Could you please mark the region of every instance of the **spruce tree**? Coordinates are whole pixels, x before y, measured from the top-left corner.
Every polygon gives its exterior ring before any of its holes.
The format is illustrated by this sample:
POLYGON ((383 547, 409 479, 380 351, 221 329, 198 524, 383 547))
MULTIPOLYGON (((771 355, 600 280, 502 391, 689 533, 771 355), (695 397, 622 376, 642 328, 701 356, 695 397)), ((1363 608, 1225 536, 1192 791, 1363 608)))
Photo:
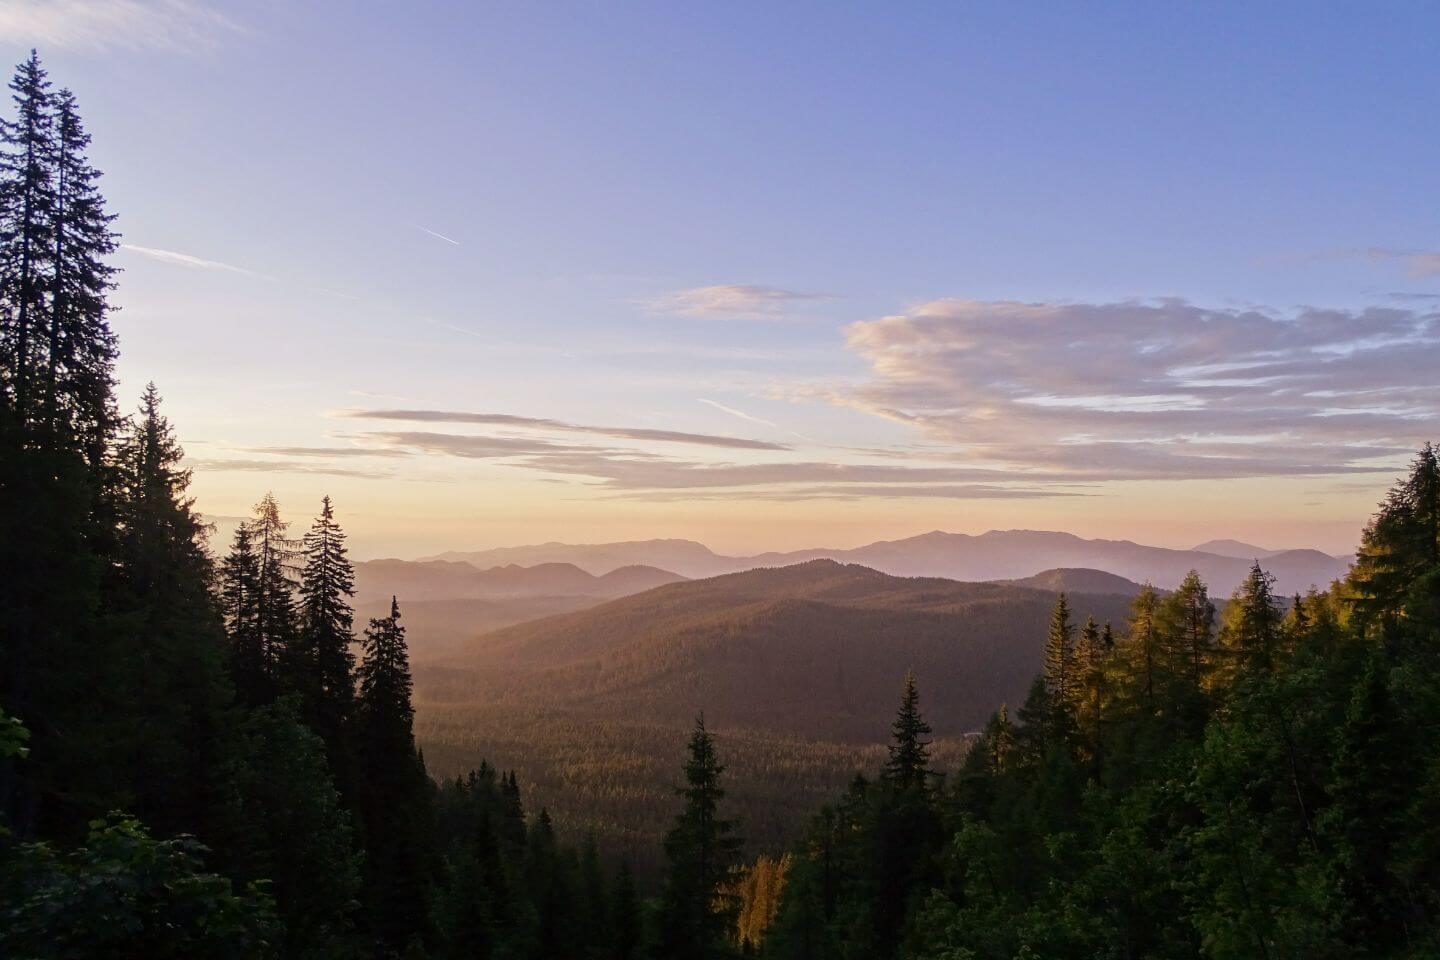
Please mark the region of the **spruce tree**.
POLYGON ((1143 703, 1148 712, 1156 712, 1164 654, 1158 622, 1159 595, 1147 581, 1132 602, 1132 611, 1127 640, 1127 653, 1130 659, 1133 678, 1140 687, 1143 703))
POLYGON ((290 656, 293 681, 301 696, 305 719, 326 744, 327 756, 343 792, 349 793, 352 778, 347 740, 354 701, 353 611, 349 601, 354 594, 354 569, 348 557, 343 529, 335 522, 331 499, 327 496, 322 499, 322 510, 303 540, 304 564, 300 581, 300 628, 290 656))
POLYGON ((1066 596, 1063 592, 1058 596, 1052 612, 1045 651, 1044 677, 1050 703, 1051 721, 1058 736, 1065 736, 1073 726, 1078 687, 1078 681, 1074 642, 1074 629, 1066 596))
POLYGON ((928 768, 930 740, 923 739, 932 731, 920 715, 918 689, 913 671, 907 671, 903 683, 901 703, 892 727, 892 740, 884 773, 884 780, 897 790, 924 789, 931 773, 928 768))
POLYGON ((239 702, 252 707, 269 701, 270 685, 263 646, 261 641, 258 610, 260 569, 249 524, 242 521, 237 527, 221 570, 221 596, 222 608, 231 645, 230 675, 239 702))
POLYGON ((1220 637, 1221 642, 1240 668, 1267 671, 1272 667, 1279 652, 1283 615, 1273 593, 1274 577, 1264 571, 1256 561, 1247 577, 1236 590, 1226 611, 1226 621, 1220 637))
POLYGON ((298 631, 295 597, 299 542, 287 536, 289 524, 281 519, 278 504, 272 494, 267 493, 256 505, 249 529, 258 569, 255 598, 256 625, 262 662, 268 679, 268 695, 271 700, 290 685, 287 668, 298 631))
POLYGON ((1098 752, 1104 703, 1106 695, 1105 666, 1108 655, 1103 636, 1093 617, 1088 617, 1082 629, 1075 651, 1076 692, 1075 717, 1078 725, 1086 736, 1093 756, 1098 752))
POLYGON ((668 863, 660 913, 656 957, 665 960, 705 960, 726 955, 738 903, 729 887, 742 844, 733 821, 720 817, 719 806, 726 793, 720 783, 724 769, 715 750, 714 741, 701 717, 697 719, 688 743, 689 757, 685 765, 685 786, 676 789, 686 804, 663 841, 668 863))
POLYGON ((129 421, 114 458, 117 477, 118 560, 106 590, 107 632, 117 643, 117 664, 134 664, 124 699, 107 721, 132 735, 125 746, 129 794, 146 823, 166 834, 196 830, 210 818, 216 805, 214 775, 220 752, 222 712, 230 693, 225 679, 225 626, 209 589, 212 567, 206 544, 207 530, 188 492, 192 473, 181 465, 184 454, 167 419, 160 412, 161 398, 153 383, 146 387, 138 415, 129 421))
POLYGON ((46 301, 48 265, 54 245, 54 126, 51 84, 33 49, 29 58, 18 66, 10 87, 17 117, 0 125, 0 301, 6 314, 0 345, 4 360, 0 385, 21 434, 28 434, 38 418, 35 394, 36 377, 49 365, 45 352, 48 305, 46 301))
POLYGON ((115 415, 112 409, 112 366, 117 353, 115 337, 108 325, 106 297, 117 271, 104 260, 116 250, 117 238, 110 227, 115 217, 106 213, 98 188, 99 173, 88 162, 86 152, 90 142, 69 89, 55 95, 53 219, 47 356, 43 413, 49 433, 76 437, 89 463, 99 466, 115 415))
POLYGON ((389 617, 371 619, 363 640, 363 658, 356 671, 359 683, 356 711, 357 740, 359 744, 360 775, 357 805, 360 811, 365 851, 365 918, 379 946, 397 952, 426 931, 429 869, 430 784, 414 744, 413 727, 412 685, 404 627, 400 625, 398 602, 393 598, 389 617))

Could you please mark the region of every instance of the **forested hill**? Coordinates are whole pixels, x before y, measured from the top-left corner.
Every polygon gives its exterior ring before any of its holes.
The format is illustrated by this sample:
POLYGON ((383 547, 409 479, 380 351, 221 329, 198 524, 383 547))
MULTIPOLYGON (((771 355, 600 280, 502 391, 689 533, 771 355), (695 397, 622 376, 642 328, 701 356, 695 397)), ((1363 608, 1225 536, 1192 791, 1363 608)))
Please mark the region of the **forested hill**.
MULTIPOLYGON (((699 710, 725 738, 736 802, 751 827, 751 838, 771 846, 794 832, 793 818, 860 770, 876 767, 875 745, 884 741, 897 678, 911 667, 944 692, 933 704, 932 720, 954 758, 962 734, 979 729, 997 702, 1019 703, 1042 658, 1034 637, 1044 630, 1055 593, 1017 586, 889 576, 860 566, 816 561, 665 586, 583 611, 521 624, 467 642, 441 662, 416 661, 417 733, 431 766, 442 773, 467 768, 482 756, 519 769, 522 781, 567 826, 598 819, 605 841, 643 849, 664 829, 677 738, 699 710)), ((1130 598, 1109 594, 1072 597, 1076 610, 1122 624, 1130 598)))

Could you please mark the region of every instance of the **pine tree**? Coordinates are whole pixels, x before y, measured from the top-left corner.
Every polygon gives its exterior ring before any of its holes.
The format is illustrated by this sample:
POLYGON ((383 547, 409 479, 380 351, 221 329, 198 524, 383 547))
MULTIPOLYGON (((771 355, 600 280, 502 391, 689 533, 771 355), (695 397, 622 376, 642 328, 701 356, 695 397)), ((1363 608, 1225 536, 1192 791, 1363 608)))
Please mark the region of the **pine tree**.
POLYGON ((260 570, 249 523, 241 522, 237 527, 221 571, 221 602, 227 631, 231 642, 230 675, 239 702, 251 706, 260 705, 269 701, 271 689, 261 637, 258 612, 260 570))
POLYGON ((1076 721, 1088 739, 1092 755, 1098 752, 1106 693, 1105 666, 1108 655, 1104 639, 1093 617, 1089 617, 1081 631, 1075 654, 1076 692, 1076 721))
POLYGON ((1073 727, 1079 688, 1074 643, 1074 631, 1066 595, 1062 592, 1058 596, 1052 613, 1045 651, 1044 677, 1050 704, 1051 721, 1058 735, 1065 736, 1073 727))
POLYGON ((425 930, 428 898, 430 786, 413 739, 412 685, 404 627, 400 625, 398 602, 393 598, 389 617, 371 619, 363 643, 363 659, 356 671, 359 683, 356 711, 357 740, 360 745, 360 788, 357 800, 361 816, 365 853, 365 917, 379 945, 397 952, 425 930))
POLYGON ((89 463, 100 465, 115 416, 112 407, 112 368, 117 352, 115 337, 107 322, 107 297, 117 271, 104 260, 116 250, 117 238, 110 227, 115 217, 106 213, 98 188, 99 172, 90 166, 85 152, 90 144, 71 92, 63 89, 55 96, 55 158, 49 324, 43 412, 50 434, 76 437, 89 463))
POLYGON ((214 768, 219 761, 222 711, 230 693, 226 682, 224 625, 210 592, 211 560, 206 547, 207 530, 188 492, 192 473, 181 465, 184 454, 167 419, 160 412, 161 398, 153 383, 146 387, 138 415, 129 421, 114 458, 117 477, 118 561, 106 590, 107 632, 118 644, 116 663, 134 665, 132 687, 108 722, 131 733, 126 749, 128 794, 136 799, 134 808, 149 824, 167 834, 195 830, 208 819, 215 804, 214 768))
POLYGON ((1143 702, 1148 712, 1156 712, 1158 689, 1162 682, 1161 673, 1164 659, 1158 622, 1159 596, 1147 581, 1132 602, 1132 613, 1127 640, 1127 652, 1132 662, 1131 667, 1142 693, 1143 702))
POLYGON ((892 727, 892 741, 889 747, 889 755, 884 772, 884 780, 898 790, 924 789, 930 776, 928 767, 930 741, 924 739, 932 730, 920 715, 918 689, 913 671, 907 671, 903 681, 901 704, 892 727))
POLYGON ((45 277, 54 242, 54 126, 51 85, 35 51, 19 66, 10 84, 17 117, 0 125, 0 300, 6 314, 0 346, 4 360, 0 385, 22 436, 29 433, 37 418, 34 378, 49 365, 45 356, 47 312, 45 277))
POLYGON ((1196 571, 1191 569, 1177 589, 1162 603, 1158 615, 1175 671, 1182 679, 1190 694, 1198 694, 1204 687, 1212 653, 1214 634, 1215 608, 1208 596, 1208 590, 1196 571))
POLYGON ((286 536, 289 524, 281 519, 278 504, 272 494, 267 493, 256 505, 249 529, 258 569, 255 591, 256 627, 263 666, 269 682, 270 698, 275 697, 291 684, 287 669, 298 630, 294 591, 295 592, 299 542, 286 536))
POLYGON ((714 742, 701 717, 697 719, 688 744, 689 758, 685 766, 686 786, 676 789, 686 804, 663 842, 668 865, 659 921, 656 957, 665 960, 702 960, 726 955, 737 904, 729 886, 741 846, 734 821, 719 816, 719 805, 725 794, 720 779, 725 768, 719 761, 714 742))
POLYGON ((349 793, 352 780, 347 735, 354 703, 353 615, 350 599, 354 594, 354 572, 345 547, 345 533, 335 521, 329 496, 322 499, 322 512, 303 539, 305 561, 300 580, 300 629, 291 653, 292 675, 303 704, 306 721, 324 741, 331 766, 344 793, 349 793))
POLYGON ((1221 642, 1241 668, 1267 671, 1272 667, 1279 652, 1283 615, 1273 593, 1274 577, 1265 572, 1256 561, 1247 577, 1236 590, 1227 609, 1225 624, 1220 637, 1221 642))

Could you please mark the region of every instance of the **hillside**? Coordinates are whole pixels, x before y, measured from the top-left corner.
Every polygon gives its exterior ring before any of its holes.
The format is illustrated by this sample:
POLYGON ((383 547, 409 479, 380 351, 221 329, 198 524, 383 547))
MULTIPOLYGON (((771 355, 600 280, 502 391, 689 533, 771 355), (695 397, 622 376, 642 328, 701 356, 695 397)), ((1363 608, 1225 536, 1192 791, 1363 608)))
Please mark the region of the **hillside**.
MULTIPOLYGON (((1254 554, 1239 556, 1212 552, 1155 547, 1122 540, 1087 539, 1061 532, 1011 530, 974 535, 935 532, 893 541, 882 541, 851 549, 822 548, 740 557, 724 557, 693 541, 642 541, 593 545, 548 544, 468 553, 443 554, 444 559, 465 561, 481 566, 521 559, 528 563, 567 562, 593 573, 603 573, 623 564, 648 563, 690 577, 704 577, 762 567, 786 566, 820 558, 858 564, 895 576, 944 578, 966 581, 1017 580, 1057 567, 1095 569, 1137 582, 1151 581, 1158 588, 1174 588, 1191 568, 1199 571, 1217 597, 1225 597, 1246 577, 1254 554)), ((1323 587, 1346 572, 1349 561, 1311 549, 1271 552, 1262 558, 1280 593, 1302 592, 1312 585, 1323 587)), ((1239 543, 1232 550, 1248 547, 1239 543)))
POLYGON ((1140 583, 1103 571, 1084 568, 1055 568, 1043 571, 1030 577, 1000 582, 1022 587, 1028 587, 1054 592, 1104 594, 1113 594, 1131 598, 1143 588, 1140 583))
MULTIPOLYGON (((417 729, 429 762, 442 774, 485 756, 502 765, 518 764, 544 802, 564 820, 597 809, 611 837, 654 839, 663 822, 675 760, 687 726, 701 709, 720 736, 733 770, 737 801, 767 839, 778 839, 785 804, 804 806, 841 784, 859 767, 874 768, 886 737, 900 678, 909 667, 919 675, 942 756, 955 757, 963 734, 978 729, 999 702, 1019 703, 1038 668, 1053 593, 1015 585, 898 578, 859 566, 817 561, 670 585, 582 611, 513 626, 467 642, 444 660, 416 665, 417 729)), ((1121 622, 1129 598, 1111 594, 1072 597, 1076 613, 1121 622)))

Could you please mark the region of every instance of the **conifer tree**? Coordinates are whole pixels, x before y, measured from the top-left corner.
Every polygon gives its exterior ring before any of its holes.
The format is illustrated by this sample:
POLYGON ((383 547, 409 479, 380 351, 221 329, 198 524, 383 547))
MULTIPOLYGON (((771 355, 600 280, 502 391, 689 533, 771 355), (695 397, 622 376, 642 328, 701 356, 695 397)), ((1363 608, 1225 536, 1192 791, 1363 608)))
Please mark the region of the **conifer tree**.
POLYGON ((21 434, 27 434, 38 418, 34 388, 37 376, 47 366, 45 329, 47 323, 46 278, 54 240, 54 125, 50 82, 34 50, 19 66, 10 84, 17 117, 0 125, 0 301, 6 314, 0 346, 4 361, 0 385, 21 434))
POLYGON ((896 718, 892 725, 892 740, 884 773, 885 780, 898 790, 923 789, 930 775, 928 767, 930 740, 923 739, 932 731, 920 715, 918 689, 913 671, 907 671, 903 681, 902 698, 896 718))
POLYGON ((117 728, 131 730, 133 738, 127 745, 128 794, 135 798, 135 809, 149 825, 168 833, 196 830, 208 817, 215 802, 214 768, 219 761, 222 711, 229 694, 225 679, 225 628, 210 592, 211 561, 205 542, 207 530, 188 492, 192 472, 181 465, 184 454, 169 422, 160 411, 161 397, 152 382, 145 390, 138 415, 130 420, 114 460, 117 479, 118 562, 106 591, 107 632, 118 640, 117 661, 143 666, 124 675, 135 679, 120 713, 108 718, 117 728))
POLYGON ((345 793, 350 789, 349 751, 346 740, 354 703, 354 657, 350 649, 353 639, 353 611, 349 601, 354 593, 354 570, 348 558, 344 532, 335 520, 329 496, 322 499, 322 511, 303 539, 304 563, 300 583, 300 629, 291 653, 292 675, 303 702, 305 719, 325 743, 332 770, 345 793))
POLYGON ((726 955, 738 903, 728 888, 741 846, 734 821, 720 817, 719 805, 725 794, 720 778, 725 769, 718 759, 713 739, 700 716, 689 739, 684 786, 676 790, 686 803, 663 842, 668 865, 659 920, 656 957, 666 960, 705 960, 726 955))
POLYGON ((1208 590, 1196 571, 1191 569, 1178 587, 1161 605, 1158 615, 1175 671, 1182 679, 1190 694, 1196 694, 1203 688, 1210 662, 1214 637, 1215 608, 1208 596, 1208 590))
POLYGON ((263 664, 269 681, 271 698, 277 695, 290 683, 287 671, 291 647, 295 642, 298 629, 294 596, 299 542, 287 536, 289 524, 281 519, 278 504, 272 494, 268 493, 255 506, 250 533, 258 570, 255 598, 256 625, 263 664))
POLYGON ((1265 572, 1256 561, 1252 566, 1250 573, 1236 590, 1227 609, 1225 625, 1221 632, 1221 641, 1240 667, 1266 671, 1272 666, 1279 651, 1283 615, 1273 593, 1274 577, 1265 572))
POLYGON ((1146 582, 1132 602, 1132 611, 1127 640, 1127 652, 1132 662, 1131 666, 1141 691, 1144 705, 1149 712, 1154 712, 1157 706, 1157 696, 1164 656, 1158 622, 1159 597, 1152 585, 1146 582))
POLYGON ((1046 688, 1050 703, 1051 721, 1059 735, 1064 736, 1073 725, 1078 691, 1078 680, 1074 641, 1074 631, 1066 595, 1062 592, 1058 596, 1052 612, 1046 646, 1044 672, 1046 688))
POLYGON ((425 931, 427 918, 430 808, 429 781, 414 744, 413 727, 412 684, 404 627, 400 625, 398 602, 393 598, 389 617, 371 619, 363 641, 363 659, 356 671, 359 683, 356 707, 356 723, 361 762, 359 803, 365 851, 365 917, 379 945, 397 952, 425 931))
POLYGON ((1108 654, 1102 634, 1093 617, 1089 617, 1082 629, 1076 648, 1075 662, 1077 699, 1076 704, 1076 721, 1088 737, 1092 751, 1098 748, 1104 701, 1106 693, 1105 674, 1105 665, 1108 654))
POLYGON ((258 611, 260 570, 249 523, 242 521, 237 527, 221 570, 221 599, 226 628, 231 641, 230 674, 239 703, 254 706, 267 702, 270 691, 269 677, 261 637, 258 611))
POLYGON ((89 163, 86 154, 90 141, 77 111, 74 95, 67 89, 55 95, 54 138, 53 216, 47 356, 42 414, 50 434, 75 438, 90 465, 99 466, 114 419, 111 370, 117 352, 116 339, 107 322, 107 292, 113 287, 116 270, 104 260, 116 250, 117 238, 110 226, 115 217, 106 213, 98 188, 99 173, 89 163))

